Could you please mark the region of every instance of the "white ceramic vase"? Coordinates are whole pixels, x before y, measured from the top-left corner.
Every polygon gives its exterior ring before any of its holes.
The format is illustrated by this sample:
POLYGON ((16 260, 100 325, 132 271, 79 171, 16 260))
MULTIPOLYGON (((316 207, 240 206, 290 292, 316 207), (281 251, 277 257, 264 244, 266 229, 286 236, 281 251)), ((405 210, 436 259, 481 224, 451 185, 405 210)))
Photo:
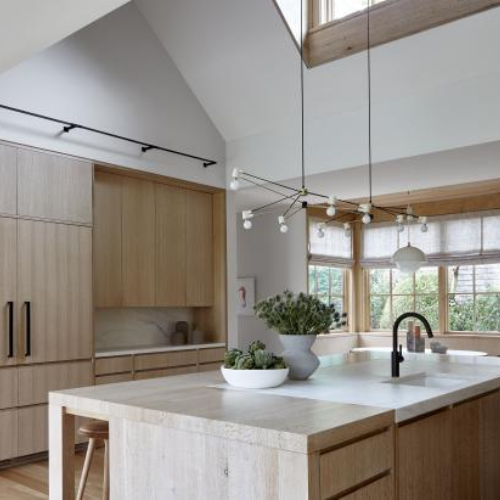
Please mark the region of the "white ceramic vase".
POLYGON ((318 357, 310 350, 316 338, 316 335, 280 335, 280 339, 285 347, 285 350, 282 355, 289 369, 289 378, 293 380, 306 380, 316 371, 320 364, 318 357))

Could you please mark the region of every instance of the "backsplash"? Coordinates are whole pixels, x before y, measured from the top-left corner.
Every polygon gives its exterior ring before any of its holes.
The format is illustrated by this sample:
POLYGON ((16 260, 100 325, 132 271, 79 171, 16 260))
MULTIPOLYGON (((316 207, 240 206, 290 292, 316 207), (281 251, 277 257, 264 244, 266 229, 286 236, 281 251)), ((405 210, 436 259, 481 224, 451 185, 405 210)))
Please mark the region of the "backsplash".
POLYGON ((95 316, 95 346, 96 350, 112 348, 124 348, 150 345, 171 344, 171 336, 175 329, 175 323, 179 321, 187 321, 191 329, 193 325, 193 310, 189 308, 108 308, 104 309, 96 309, 95 316))

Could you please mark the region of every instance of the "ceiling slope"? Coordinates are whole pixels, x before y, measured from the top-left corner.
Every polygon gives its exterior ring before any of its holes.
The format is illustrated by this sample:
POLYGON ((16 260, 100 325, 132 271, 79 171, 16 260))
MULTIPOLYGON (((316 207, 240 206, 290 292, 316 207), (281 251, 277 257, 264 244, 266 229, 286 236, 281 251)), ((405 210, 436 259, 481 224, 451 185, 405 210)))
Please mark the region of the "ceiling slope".
POLYGON ((88 0, 75 2, 66 0, 0 0, 0 69, 0 73, 14 66, 23 60, 57 42, 128 2, 130 0, 88 0))

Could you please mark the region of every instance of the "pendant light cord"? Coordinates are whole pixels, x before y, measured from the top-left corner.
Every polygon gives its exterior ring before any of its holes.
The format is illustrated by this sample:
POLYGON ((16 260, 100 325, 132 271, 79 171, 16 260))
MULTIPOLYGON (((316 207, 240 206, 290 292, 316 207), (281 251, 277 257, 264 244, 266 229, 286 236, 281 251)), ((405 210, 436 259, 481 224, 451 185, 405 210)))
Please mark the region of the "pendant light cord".
POLYGON ((372 100, 371 77, 371 39, 370 22, 371 0, 368 0, 367 15, 367 71, 368 93, 368 155, 369 177, 369 200, 372 204, 373 196, 372 162, 372 100))
POLYGON ((301 104, 301 168, 302 184, 302 188, 305 189, 305 156, 304 145, 305 141, 304 124, 304 68, 303 57, 304 53, 303 48, 304 44, 303 25, 303 0, 299 0, 300 2, 300 82, 301 104))

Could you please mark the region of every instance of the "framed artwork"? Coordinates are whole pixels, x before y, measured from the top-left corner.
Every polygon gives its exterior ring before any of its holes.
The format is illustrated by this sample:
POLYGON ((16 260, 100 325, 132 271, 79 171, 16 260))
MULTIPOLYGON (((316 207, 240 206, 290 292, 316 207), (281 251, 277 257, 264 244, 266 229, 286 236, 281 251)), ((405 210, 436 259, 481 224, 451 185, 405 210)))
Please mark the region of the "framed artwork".
POLYGON ((237 315, 254 315, 255 295, 255 278, 238 278, 237 281, 236 291, 237 297, 237 315))

